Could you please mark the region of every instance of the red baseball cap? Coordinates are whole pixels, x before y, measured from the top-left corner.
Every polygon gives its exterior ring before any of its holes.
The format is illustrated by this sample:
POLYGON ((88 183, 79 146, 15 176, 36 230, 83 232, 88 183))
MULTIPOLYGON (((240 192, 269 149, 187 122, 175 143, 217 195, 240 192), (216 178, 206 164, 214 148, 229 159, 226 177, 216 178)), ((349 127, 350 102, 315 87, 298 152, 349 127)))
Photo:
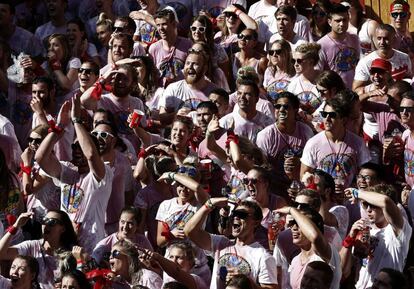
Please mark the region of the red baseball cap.
POLYGON ((374 60, 371 65, 371 69, 375 68, 385 70, 383 71, 391 72, 392 66, 390 62, 386 60, 381 58, 378 58, 374 60))
POLYGON ((390 12, 393 12, 395 8, 396 9, 400 9, 405 12, 410 12, 410 6, 407 1, 402 1, 396 0, 398 1, 393 1, 390 5, 390 12))

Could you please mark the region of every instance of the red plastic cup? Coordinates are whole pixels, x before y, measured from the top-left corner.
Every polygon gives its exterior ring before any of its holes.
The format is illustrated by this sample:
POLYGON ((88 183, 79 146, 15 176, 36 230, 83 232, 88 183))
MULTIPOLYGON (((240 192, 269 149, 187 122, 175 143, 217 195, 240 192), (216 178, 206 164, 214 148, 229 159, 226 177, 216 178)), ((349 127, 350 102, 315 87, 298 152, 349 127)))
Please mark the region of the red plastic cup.
POLYGON ((200 170, 205 173, 205 177, 208 179, 212 178, 211 177, 212 167, 212 160, 210 159, 203 159, 201 160, 200 161, 200 170))
POLYGON ((132 128, 137 127, 144 115, 144 113, 140 110, 135 109, 132 114, 131 120, 129 124, 129 127, 132 128))

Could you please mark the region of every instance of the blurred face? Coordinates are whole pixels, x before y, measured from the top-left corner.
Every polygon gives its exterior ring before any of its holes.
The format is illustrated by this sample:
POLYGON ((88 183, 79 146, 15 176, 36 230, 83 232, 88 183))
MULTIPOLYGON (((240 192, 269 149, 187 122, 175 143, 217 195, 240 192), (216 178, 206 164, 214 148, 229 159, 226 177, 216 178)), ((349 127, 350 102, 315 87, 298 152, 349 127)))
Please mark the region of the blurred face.
POLYGON ((131 91, 133 87, 133 81, 131 73, 126 69, 122 68, 120 68, 116 74, 113 80, 113 94, 119 97, 127 97, 131 91))
POLYGON ((95 127, 91 133, 98 140, 99 146, 99 152, 101 155, 107 153, 111 152, 114 148, 116 143, 116 139, 114 135, 113 134, 111 127, 105 124, 100 124, 95 127))
POLYGON ((109 261, 111 271, 118 275, 120 275, 123 277, 128 277, 129 273, 128 271, 129 269, 129 264, 127 255, 123 252, 121 247, 119 246, 114 246, 112 249, 109 261))
POLYGON ((41 143, 43 139, 42 138, 39 134, 35 132, 31 132, 29 138, 28 137, 29 145, 30 149, 33 151, 37 151, 37 150, 41 143))
POLYGON ((186 81, 189 84, 194 84, 198 82, 198 81, 202 79, 205 73, 205 69, 204 60, 203 56, 198 54, 192 53, 187 56, 185 64, 183 69, 183 73, 186 81))
POLYGON ((177 195, 180 200, 184 203, 191 201, 194 197, 194 192, 188 188, 180 184, 178 184, 177 187, 177 195))
POLYGON ((368 218, 371 223, 380 224, 381 224, 380 228, 385 221, 385 219, 384 214, 381 208, 374 206, 364 201, 361 201, 361 206, 367 214, 368 218))
POLYGON ((344 120, 340 117, 338 113, 334 111, 332 107, 326 104, 321 115, 323 117, 323 121, 325 128, 326 131, 332 131, 337 129, 344 125, 344 120))
POLYGON ((328 18, 328 23, 331 27, 333 32, 334 32, 337 34, 343 34, 347 31, 349 24, 349 17, 348 13, 342 13, 340 14, 334 14, 330 17, 332 18, 328 18))
POLYGON ((56 38, 51 38, 49 42, 48 51, 53 52, 55 53, 56 57, 58 60, 62 60, 64 55, 64 49, 60 41, 56 38))
POLYGON ((333 89, 328 89, 318 84, 317 83, 316 88, 318 92, 320 97, 325 100, 330 99, 333 97, 336 92, 336 89, 332 88, 333 89))
POLYGON ((257 226, 258 221, 254 220, 254 218, 253 213, 254 213, 253 209, 248 208, 241 205, 240 205, 233 210, 232 216, 231 216, 233 221, 232 226, 232 233, 233 237, 238 238, 245 238, 250 235, 253 234, 256 224, 257 226))
POLYGON ((208 130, 207 129, 207 127, 213 116, 213 113, 211 112, 209 108, 204 107, 202 108, 198 108, 196 114, 197 112, 197 122, 200 128, 204 131, 208 130))
POLYGON ((213 93, 212 92, 209 96, 209 100, 211 101, 217 106, 218 110, 218 115, 221 117, 227 114, 229 105, 228 102, 225 101, 223 97, 217 94, 213 93))
POLYGON ((91 64, 89 63, 83 63, 78 71, 78 77, 79 83, 81 88, 85 90, 92 86, 97 80, 99 75, 95 72, 91 64))
POLYGON ((104 25, 100 25, 96 27, 96 29, 97 37, 101 44, 105 46, 108 45, 111 35, 111 31, 109 31, 108 27, 104 25))
POLYGON ((114 61, 115 62, 122 59, 127 58, 129 57, 131 53, 131 49, 128 45, 127 40, 121 39, 114 39, 112 46, 112 57, 114 61))
POLYGON ((172 261, 179 265, 184 271, 188 272, 191 270, 192 266, 191 262, 188 259, 185 255, 185 251, 179 248, 174 247, 169 250, 168 260, 172 261))
POLYGON ((293 52, 293 55, 294 67, 297 74, 301 74, 310 70, 312 66, 310 59, 306 58, 305 57, 304 53, 297 52, 293 52))
POLYGON ((88 167, 88 165, 86 157, 85 157, 81 148, 78 141, 77 140, 71 145, 72 151, 72 158, 71 163, 76 166, 79 168, 77 169, 84 169, 88 167))
POLYGON ((294 23, 292 19, 288 16, 284 14, 279 13, 276 15, 276 19, 278 31, 282 37, 286 36, 291 35, 293 31, 294 23))
POLYGON ((55 212, 48 212, 43 221, 42 228, 43 233, 43 237, 45 240, 54 239, 52 240, 60 239, 61 234, 65 231, 65 228, 61 219, 61 215, 55 212))
POLYGON ((362 190, 366 190, 369 187, 379 184, 379 180, 377 178, 375 171, 371 170, 372 169, 362 168, 357 176, 357 185, 358 189, 362 190))
POLYGON ((145 85, 147 74, 147 69, 143 61, 141 60, 139 60, 135 67, 136 71, 137 71, 138 83, 142 84, 140 85, 145 85))
POLYGON ((161 38, 162 39, 166 39, 170 36, 175 34, 176 29, 176 25, 175 21, 171 22, 166 18, 156 18, 155 21, 157 29, 158 32, 161 38))
POLYGON ((256 45, 256 39, 255 39, 252 31, 248 30, 243 30, 238 36, 238 45, 240 49, 253 49, 256 45))
POLYGON ((12 286, 12 288, 31 288, 31 283, 34 278, 34 273, 30 272, 30 268, 29 268, 26 260, 18 258, 15 258, 11 266, 10 271, 10 275, 12 286))
POLYGON ((278 124, 291 123, 295 121, 297 112, 297 109, 293 108, 293 106, 288 102, 290 101, 286 98, 280 98, 276 100, 275 109, 275 114, 277 121, 278 124))
POLYGON ((4 25, 8 25, 12 23, 13 17, 10 10, 10 6, 6 4, 0 4, 0 23, 4 25))
POLYGON ((61 289, 82 289, 77 282, 76 279, 75 279, 70 276, 66 276, 62 278, 61 289))
POLYGON ((235 13, 229 13, 225 14, 225 19, 227 28, 234 33, 236 33, 237 30, 241 22, 241 21, 235 13))
POLYGON ((47 84, 42 82, 38 82, 40 83, 33 84, 32 87, 32 96, 33 98, 36 97, 40 98, 44 107, 48 105, 50 103, 51 99, 51 95, 48 88, 47 84))
POLYGON ((241 110, 246 111, 252 111, 256 110, 256 104, 258 100, 258 96, 256 95, 253 87, 249 85, 240 85, 237 90, 237 101, 239 106, 241 110))
POLYGON ((394 35, 386 30, 380 29, 376 29, 375 36, 375 40, 376 48, 382 51, 388 51, 392 49, 392 44, 394 40, 394 35))
POLYGON ((268 53, 269 53, 269 59, 271 63, 271 64, 276 66, 279 65, 285 61, 286 59, 284 58, 285 54, 282 49, 281 45, 278 43, 274 43, 268 53))
POLYGON ((195 42, 206 41, 206 39, 205 32, 206 28, 203 24, 198 21, 195 21, 190 28, 191 30, 191 34, 194 41, 195 42))
POLYGON ((66 8, 66 2, 63 0, 47 0, 45 1, 49 16, 51 17, 55 17, 60 15, 63 14, 66 8))
POLYGON ((390 22, 393 27, 398 30, 402 30, 405 31, 407 27, 408 22, 412 13, 404 11, 402 7, 397 7, 399 8, 394 8, 394 9, 390 14, 390 22))
POLYGON ((120 20, 116 20, 114 24, 114 32, 117 33, 124 33, 130 35, 132 35, 134 31, 133 30, 132 32, 128 26, 128 22, 125 22, 120 20))
POLYGON ((316 7, 312 12, 312 16, 315 21, 316 25, 321 26, 327 23, 327 13, 320 8, 321 7, 316 7))
POLYGON ((371 289, 393 289, 391 279, 387 273, 383 272, 379 272, 377 276, 375 278, 372 285, 371 289))
POLYGON ((74 45, 76 41, 80 41, 82 38, 83 34, 80 30, 77 24, 73 23, 71 23, 67 25, 67 38, 70 44, 70 45, 74 45))
POLYGON ((385 70, 377 68, 372 68, 370 71, 370 77, 371 81, 376 87, 380 87, 382 88, 386 83, 387 78, 386 80, 387 73, 385 70))
POLYGON ((190 133, 187 126, 181 122, 177 121, 173 123, 173 126, 171 132, 171 140, 170 138, 171 143, 177 146, 185 146, 187 143, 189 136, 190 133))
POLYGON ((296 222, 291 215, 287 215, 286 218, 286 222, 287 228, 291 229, 292 235, 292 240, 294 245, 301 247, 308 245, 310 243, 303 234, 300 229, 296 222))
POLYGON ((127 238, 130 239, 134 236, 138 228, 138 225, 135 220, 134 214, 125 212, 121 214, 121 216, 119 222, 118 239, 123 239, 127 238))
POLYGON ((264 201, 267 197, 268 199, 268 194, 267 192, 268 186, 266 182, 260 175, 256 170, 250 170, 248 173, 247 177, 243 180, 245 184, 245 187, 249 194, 251 198, 259 202, 264 201))
POLYGON ((409 127, 413 127, 414 125, 414 101, 410 99, 404 98, 403 98, 400 104, 400 115, 402 123, 409 126, 409 127))

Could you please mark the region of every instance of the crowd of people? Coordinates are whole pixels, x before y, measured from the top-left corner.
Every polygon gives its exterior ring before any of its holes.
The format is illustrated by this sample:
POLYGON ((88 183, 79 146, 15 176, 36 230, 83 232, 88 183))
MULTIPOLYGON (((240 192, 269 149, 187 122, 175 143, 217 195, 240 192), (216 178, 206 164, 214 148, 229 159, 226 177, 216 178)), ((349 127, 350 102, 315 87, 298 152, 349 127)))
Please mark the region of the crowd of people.
POLYGON ((389 7, 389 19, 369 19, 359 0, 67 0, 0 0, 0 289, 131 289, 349 289, 414 288, 414 244, 411 240, 414 217, 414 91, 414 36, 409 30, 410 4, 404 0, 394 0, 389 7))

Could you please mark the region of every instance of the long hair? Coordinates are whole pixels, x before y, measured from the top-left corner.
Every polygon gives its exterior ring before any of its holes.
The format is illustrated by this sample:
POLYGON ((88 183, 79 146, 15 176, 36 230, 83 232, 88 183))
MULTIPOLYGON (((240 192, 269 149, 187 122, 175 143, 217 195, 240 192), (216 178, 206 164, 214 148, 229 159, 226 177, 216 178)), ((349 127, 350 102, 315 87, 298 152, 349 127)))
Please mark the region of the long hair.
POLYGON ((63 58, 61 62, 62 64, 62 69, 66 74, 66 67, 68 63, 72 56, 72 51, 68 42, 66 35, 62 34, 51 34, 47 39, 47 45, 46 49, 48 49, 50 44, 51 40, 56 39, 59 41, 62 46, 63 50, 63 58))
POLYGON ((14 259, 14 260, 17 259, 25 260, 30 271, 30 272, 34 274, 34 278, 32 281, 32 288, 36 289, 40 289, 41 288, 38 282, 39 269, 39 265, 37 260, 34 257, 26 255, 17 255, 14 259))
POLYGON ((131 284, 137 284, 141 278, 142 276, 142 268, 141 264, 139 260, 139 256, 138 251, 135 246, 131 241, 127 240, 120 240, 113 245, 113 249, 115 247, 120 247, 122 252, 127 256, 128 262, 128 272, 131 279, 131 284))
POLYGON ((74 246, 78 244, 77 236, 74 230, 73 225, 67 213, 61 210, 49 210, 49 212, 53 212, 54 213, 59 214, 61 220, 65 229, 65 230, 60 237, 60 241, 61 249, 71 251, 73 246, 74 246))
MULTIPOLYGON (((227 36, 230 34, 226 24, 224 22, 224 24, 221 29, 222 35, 226 37, 227 36)), ((238 34, 242 32, 246 27, 244 23, 241 20, 238 28, 236 32, 238 34)), ((246 9, 241 5, 239 4, 231 4, 233 5, 238 9, 245 13, 247 13, 246 9)))
MULTIPOLYGON (((290 45, 287 41, 283 39, 280 39, 273 42, 270 47, 271 47, 275 44, 279 44, 281 48, 282 52, 282 57, 284 60, 286 64, 285 72, 290 76, 292 77, 296 74, 292 57, 292 50, 290 45)), ((269 60, 268 66, 272 68, 274 73, 276 73, 277 69, 269 60)))
MULTIPOLYGON (((206 28, 204 34, 206 39, 205 40, 206 43, 212 52, 214 51, 214 41, 213 28, 212 24, 210 20, 207 16, 203 15, 198 15, 200 16, 195 17, 193 21, 193 23, 197 21, 198 22, 199 22, 206 28)), ((191 31, 190 33, 190 38, 195 44, 191 31)))

